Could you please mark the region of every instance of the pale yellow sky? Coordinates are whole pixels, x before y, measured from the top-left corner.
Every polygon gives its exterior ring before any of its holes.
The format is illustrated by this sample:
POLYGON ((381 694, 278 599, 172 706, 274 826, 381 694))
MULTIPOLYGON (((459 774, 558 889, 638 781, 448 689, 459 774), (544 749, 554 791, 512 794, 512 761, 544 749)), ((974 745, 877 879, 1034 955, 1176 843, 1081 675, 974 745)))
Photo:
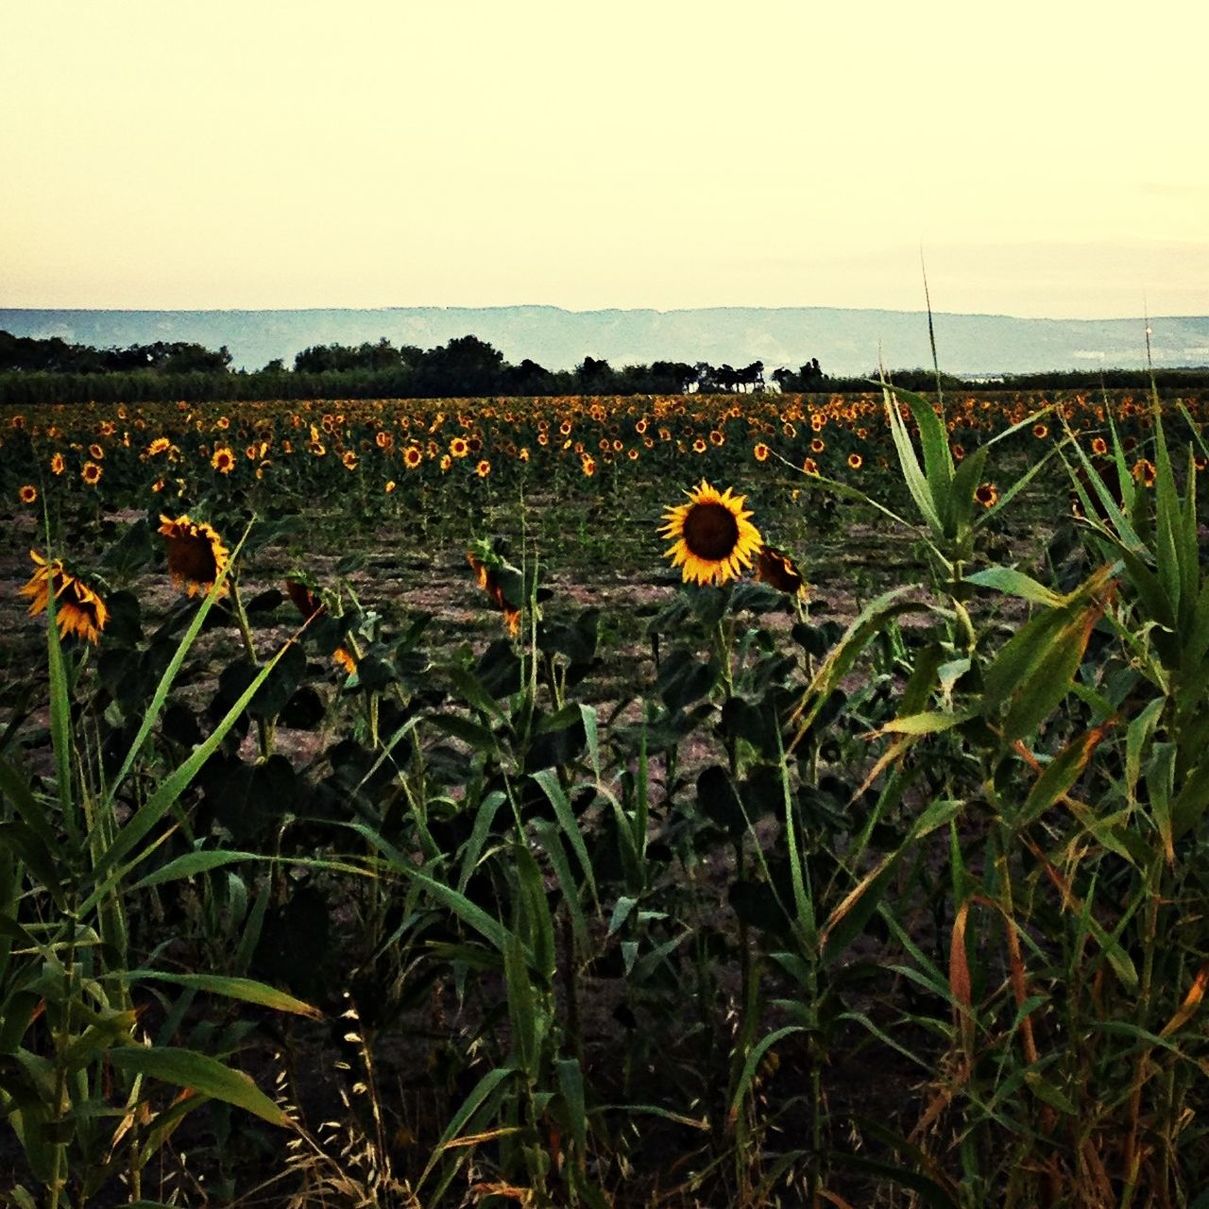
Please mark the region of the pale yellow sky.
POLYGON ((973 3, 664 2, 292 0, 8 0, 0 24, 0 306, 161 308, 556 304, 570 308, 738 305, 920 308, 922 244, 936 309, 1058 316, 1209 314, 1209 141, 1204 68, 1209 22, 1205 0, 973 3))

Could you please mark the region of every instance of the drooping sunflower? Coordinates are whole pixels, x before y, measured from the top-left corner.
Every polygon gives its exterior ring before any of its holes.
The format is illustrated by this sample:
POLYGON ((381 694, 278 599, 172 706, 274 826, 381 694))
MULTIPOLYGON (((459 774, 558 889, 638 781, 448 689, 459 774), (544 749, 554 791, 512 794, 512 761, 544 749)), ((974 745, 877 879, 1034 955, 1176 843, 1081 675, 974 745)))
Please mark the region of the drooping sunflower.
POLYGON ((1136 482, 1147 488, 1153 487, 1156 480, 1157 471, 1153 462, 1145 458, 1139 458, 1134 464, 1131 469, 1132 476, 1136 482))
POLYGON ((793 598, 804 599, 807 594, 806 583, 799 569, 789 555, 779 549, 769 546, 763 546, 757 553, 755 564, 755 578, 760 581, 793 598))
POLYGON ((479 540, 467 553, 467 562, 475 575, 477 583, 500 612, 510 636, 514 638, 518 635, 522 617, 523 580, 519 571, 500 556, 486 540, 479 540))
POLYGON ((752 513, 744 509, 745 496, 735 496, 730 487, 721 493, 704 480, 688 492, 689 503, 665 510, 665 523, 659 532, 675 542, 664 554, 672 559, 673 566, 682 568, 683 581, 719 585, 738 577, 742 570, 751 567, 753 558, 762 545, 761 535, 749 519, 752 513))
POLYGON ((54 595, 57 626, 62 639, 73 633, 88 642, 97 643, 108 619, 108 609, 101 597, 93 588, 78 577, 65 571, 60 560, 49 561, 31 549, 30 556, 36 567, 30 579, 20 590, 20 594, 30 597, 29 615, 34 616, 47 610, 50 596, 54 595))
MULTIPOLYGON (((174 519, 161 514, 161 525, 158 532, 166 538, 168 566, 173 582, 190 596, 205 596, 228 564, 230 555, 218 533, 207 522, 195 522, 187 514, 174 519)), ((228 589, 224 582, 218 595, 225 595, 228 589)))

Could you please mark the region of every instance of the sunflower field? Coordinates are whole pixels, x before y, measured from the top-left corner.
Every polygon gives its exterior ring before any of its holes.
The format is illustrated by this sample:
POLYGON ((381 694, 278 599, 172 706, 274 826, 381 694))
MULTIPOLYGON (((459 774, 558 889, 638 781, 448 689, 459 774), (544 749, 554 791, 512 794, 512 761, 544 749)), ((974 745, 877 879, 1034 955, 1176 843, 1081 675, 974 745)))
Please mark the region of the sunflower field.
POLYGON ((0 419, 0 609, 0 1199, 22 1209, 92 1205, 673 1206, 1209 1207, 1209 534, 1203 522, 1209 397, 1001 393, 929 398, 889 386, 862 394, 38 406, 0 419))

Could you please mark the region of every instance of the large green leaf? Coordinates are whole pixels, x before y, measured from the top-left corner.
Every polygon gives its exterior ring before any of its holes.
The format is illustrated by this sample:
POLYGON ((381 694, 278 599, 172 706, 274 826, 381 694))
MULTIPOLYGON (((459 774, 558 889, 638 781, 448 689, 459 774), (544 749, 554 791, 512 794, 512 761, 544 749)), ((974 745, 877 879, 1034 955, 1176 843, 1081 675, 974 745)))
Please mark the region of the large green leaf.
POLYGON ((281 1107, 262 1092, 248 1075, 231 1069, 215 1059, 191 1050, 178 1048, 133 1046, 113 1049, 108 1058, 117 1069, 186 1088, 244 1109, 273 1125, 290 1128, 293 1124, 281 1107))

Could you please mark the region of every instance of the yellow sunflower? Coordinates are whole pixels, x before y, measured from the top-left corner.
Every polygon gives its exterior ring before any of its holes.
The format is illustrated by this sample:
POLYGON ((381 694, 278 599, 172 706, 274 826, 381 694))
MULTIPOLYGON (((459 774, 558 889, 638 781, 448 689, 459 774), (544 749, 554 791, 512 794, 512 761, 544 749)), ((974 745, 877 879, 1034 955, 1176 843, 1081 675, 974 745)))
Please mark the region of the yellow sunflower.
POLYGON ((409 470, 417 469, 422 464, 423 458, 423 453, 419 447, 415 445, 408 445, 404 451, 403 456, 404 465, 409 470))
POLYGON ((36 486, 31 484, 25 484, 20 486, 18 493, 20 502, 25 505, 32 505, 36 503, 38 499, 38 490, 36 486))
POLYGON ((20 594, 30 597, 29 615, 34 616, 46 610, 52 591, 55 599, 56 622, 62 639, 72 633, 96 645, 108 619, 108 608, 94 589, 77 577, 65 571, 60 560, 49 562, 32 549, 29 554, 36 567, 30 579, 20 590, 20 594))
POLYGON ((989 509, 999 502, 999 493, 996 486, 989 482, 984 482, 977 487, 974 494, 975 500, 983 507, 989 509))
MULTIPOLYGON (((158 531, 167 541, 168 568, 174 583, 190 596, 202 596, 209 592, 218 577, 228 565, 229 553, 217 532, 207 523, 193 521, 187 514, 174 519, 161 514, 161 525, 158 531)), ((224 582, 218 595, 225 595, 228 589, 224 582)))
POLYGON ((101 466, 92 461, 85 461, 81 471, 81 478, 86 485, 95 486, 100 480, 103 474, 103 470, 101 466))
POLYGON ((675 542, 665 553, 676 567, 681 567, 684 582, 720 585, 738 577, 743 569, 750 568, 753 557, 762 545, 761 535, 749 519, 752 514, 744 509, 745 496, 735 496, 730 488, 720 493, 703 479, 700 485, 687 492, 689 503, 665 510, 665 523, 660 532, 675 542))
POLYGON ((50 459, 49 467, 52 473, 57 476, 61 476, 65 473, 66 467, 66 460, 64 456, 61 452, 55 452, 50 459))
POLYGON ((212 468, 222 474, 229 475, 236 465, 236 459, 233 450, 226 446, 217 446, 214 450, 210 460, 212 468))

